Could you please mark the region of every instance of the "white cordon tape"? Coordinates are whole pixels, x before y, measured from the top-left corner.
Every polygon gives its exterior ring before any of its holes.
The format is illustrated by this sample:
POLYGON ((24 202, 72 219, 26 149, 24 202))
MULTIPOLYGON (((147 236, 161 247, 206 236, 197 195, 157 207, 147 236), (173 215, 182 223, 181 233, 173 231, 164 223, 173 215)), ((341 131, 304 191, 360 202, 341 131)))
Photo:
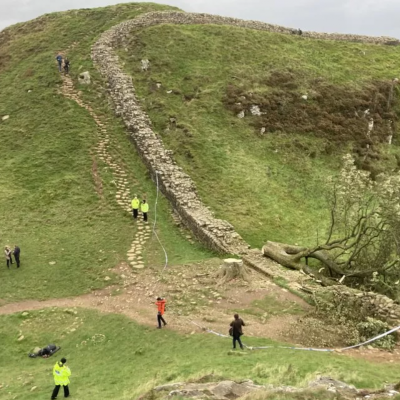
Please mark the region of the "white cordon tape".
MULTIPOLYGON (((274 348, 285 349, 300 350, 307 351, 330 352, 339 351, 343 351, 360 347, 367 344, 371 343, 379 339, 397 331, 400 330, 400 325, 386 332, 364 342, 359 344, 343 348, 337 349, 329 349, 309 348, 305 348, 285 346, 270 346, 254 347, 243 344, 245 347, 251 350, 266 349, 270 349, 274 348)), ((222 334, 201 326, 193 321, 189 321, 204 331, 221 337, 227 338, 231 338, 230 336, 222 334)))
POLYGON ((159 237, 158 236, 156 231, 157 215, 158 195, 160 191, 160 188, 158 182, 158 171, 156 171, 156 175, 157 189, 156 203, 154 207, 154 216, 153 233, 156 238, 157 238, 158 242, 163 250, 164 252, 165 260, 165 264, 163 269, 162 272, 164 272, 168 265, 168 256, 167 252, 164 247, 159 237))
POLYGON ((153 233, 157 239, 164 252, 165 258, 165 263, 162 273, 164 272, 168 265, 168 255, 165 248, 164 247, 157 234, 155 229, 157 220, 157 209, 159 193, 159 186, 158 175, 158 171, 156 171, 156 179, 157 189, 155 207, 155 214, 153 228, 153 233))

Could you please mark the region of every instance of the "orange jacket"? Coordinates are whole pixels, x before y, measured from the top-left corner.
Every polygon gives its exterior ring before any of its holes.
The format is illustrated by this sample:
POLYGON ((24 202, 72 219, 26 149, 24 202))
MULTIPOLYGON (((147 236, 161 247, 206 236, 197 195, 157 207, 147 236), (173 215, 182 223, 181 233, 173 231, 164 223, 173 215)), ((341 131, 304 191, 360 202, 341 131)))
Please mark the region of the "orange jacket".
POLYGON ((164 314, 165 310, 166 300, 164 299, 160 300, 159 300, 154 304, 156 304, 158 308, 158 312, 162 315, 164 314))

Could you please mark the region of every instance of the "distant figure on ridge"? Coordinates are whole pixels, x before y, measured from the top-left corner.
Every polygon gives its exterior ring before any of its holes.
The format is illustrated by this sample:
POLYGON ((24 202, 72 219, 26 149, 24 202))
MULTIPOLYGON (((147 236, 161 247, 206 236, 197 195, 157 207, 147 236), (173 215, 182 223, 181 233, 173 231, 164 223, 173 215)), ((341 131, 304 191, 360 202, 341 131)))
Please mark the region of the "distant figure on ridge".
POLYGON ((240 318, 238 314, 234 314, 234 319, 230 324, 231 330, 230 328, 230 333, 233 338, 233 349, 236 349, 236 340, 239 344, 241 349, 243 350, 243 345, 240 338, 243 335, 242 326, 246 326, 245 325, 244 321, 240 318))
POLYGON ((10 264, 13 264, 12 259, 12 252, 9 246, 5 246, 4 254, 5 256, 7 267, 8 268, 10 268, 10 264))
POLYGON ((137 219, 138 215, 139 208, 140 202, 137 196, 138 195, 135 195, 131 203, 132 211, 134 220, 135 219, 137 219))
POLYGON ((158 310, 157 317, 158 325, 158 329, 160 329, 162 328, 161 321, 165 327, 167 324, 163 317, 165 311, 166 301, 166 300, 160 297, 157 297, 157 300, 155 304, 157 305, 158 310))
POLYGON ((20 251, 21 253, 20 249, 16 244, 13 251, 14 256, 17 266, 18 269, 20 266, 20 251))
POLYGON ((62 66, 63 58, 61 54, 59 52, 56 58, 57 62, 58 62, 59 72, 63 71, 62 70, 62 66))
POLYGON ((65 74, 69 74, 70 62, 68 58, 65 58, 64 61, 64 70, 65 74))
POLYGON ((148 215, 147 215, 149 210, 149 206, 145 199, 143 199, 141 205, 141 211, 143 215, 143 219, 146 223, 148 219, 148 215))
POLYGON ((55 387, 52 394, 51 399, 54 400, 56 399, 60 389, 60 386, 63 386, 64 394, 65 399, 70 395, 68 386, 70 382, 69 377, 71 374, 70 368, 65 365, 67 361, 65 358, 63 358, 53 366, 53 375, 55 383, 55 387))

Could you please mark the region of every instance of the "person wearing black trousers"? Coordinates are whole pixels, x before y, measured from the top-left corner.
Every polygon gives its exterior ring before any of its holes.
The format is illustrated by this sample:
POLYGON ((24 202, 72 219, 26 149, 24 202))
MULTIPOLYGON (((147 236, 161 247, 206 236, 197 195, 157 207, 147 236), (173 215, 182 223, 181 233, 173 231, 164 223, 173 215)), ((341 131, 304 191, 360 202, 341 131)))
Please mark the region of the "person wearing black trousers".
POLYGON ((245 325, 244 321, 240 318, 238 314, 234 314, 234 321, 232 321, 230 325, 231 329, 231 335, 233 338, 233 349, 236 349, 236 342, 238 342, 242 351, 244 348, 240 338, 243 335, 242 326, 246 326, 245 325))
POLYGON ((20 249, 16 244, 13 251, 13 252, 16 264, 17 264, 17 268, 21 267, 20 266, 20 249))
POLYGON ((158 329, 161 329, 162 327, 162 322, 165 327, 167 324, 163 317, 165 310, 166 304, 166 300, 160 297, 157 297, 156 302, 157 307, 158 311, 157 315, 158 329))
POLYGON ((148 216, 149 206, 145 199, 143 199, 141 205, 141 211, 143 215, 143 219, 146 223, 148 220, 148 216))

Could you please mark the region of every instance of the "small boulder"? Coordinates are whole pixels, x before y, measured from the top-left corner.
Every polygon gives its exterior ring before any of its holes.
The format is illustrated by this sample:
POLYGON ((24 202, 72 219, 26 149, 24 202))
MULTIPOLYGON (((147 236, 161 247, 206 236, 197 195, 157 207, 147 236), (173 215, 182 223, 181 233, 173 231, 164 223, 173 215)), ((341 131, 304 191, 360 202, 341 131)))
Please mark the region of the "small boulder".
POLYGON ((81 73, 78 78, 79 83, 82 84, 89 85, 91 82, 91 77, 89 72, 88 71, 84 71, 86 72, 81 73))
POLYGON ((22 315, 24 317, 26 317, 30 314, 27 312, 23 312, 22 315))
POLYGON ((20 341, 24 340, 24 335, 22 335, 16 340, 20 341))
POLYGON ((10 117, 9 115, 6 115, 2 117, 2 121, 8 120, 10 117))
POLYGON ((104 281, 109 281, 112 279, 108 276, 107 275, 104 279, 104 281))
POLYGON ((150 61, 147 59, 143 59, 145 60, 141 60, 141 65, 142 71, 147 71, 149 69, 150 65, 150 61))

